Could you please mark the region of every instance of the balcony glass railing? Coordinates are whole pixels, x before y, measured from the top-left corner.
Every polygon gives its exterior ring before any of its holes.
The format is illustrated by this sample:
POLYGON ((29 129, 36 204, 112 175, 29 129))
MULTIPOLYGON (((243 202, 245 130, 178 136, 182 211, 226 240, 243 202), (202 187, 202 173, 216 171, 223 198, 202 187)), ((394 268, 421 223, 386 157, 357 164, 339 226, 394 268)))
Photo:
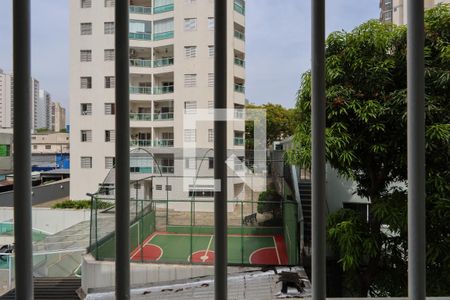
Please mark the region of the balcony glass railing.
POLYGON ((173 65, 174 63, 174 58, 173 57, 169 58, 157 59, 153 61, 153 67, 158 68, 156 67, 161 67, 173 65))
POLYGON ((245 67, 245 62, 244 60, 237 57, 234 58, 234 63, 239 66, 244 67, 245 67))
POLYGON ((137 173, 148 174, 152 174, 153 172, 153 168, 151 167, 130 167, 130 173, 137 173))
POLYGON ((156 147, 173 147, 174 145, 174 140, 172 139, 158 139, 153 141, 153 146, 156 147))
POLYGON ((245 93, 245 86, 239 84, 235 84, 234 87, 234 89, 236 92, 245 93))
POLYGON ((151 40, 151 33, 132 32, 131 32, 129 33, 129 37, 130 39, 139 40, 151 40))
POLYGON ((235 2, 234 5, 234 10, 239 13, 243 15, 245 15, 245 7, 244 7, 239 4, 235 2))
POLYGON ((242 137, 235 137, 234 140, 234 145, 236 146, 240 146, 244 145, 244 138, 242 137))
POLYGON ((152 141, 150 140, 131 140, 130 142, 130 146, 141 147, 151 147, 152 145, 152 141))
POLYGON ((130 86, 130 94, 151 94, 152 92, 152 88, 150 87, 144 87, 134 86, 130 86))
POLYGON ((144 67, 149 68, 153 65, 152 64, 151 60, 139 59, 130 59, 130 67, 144 67))
POLYGON ((154 7, 153 12, 155 14, 163 13, 165 12, 169 12, 174 10, 174 4, 167 4, 162 6, 154 7))
POLYGON ((151 121, 152 114, 150 113, 130 113, 130 120, 133 121, 151 121))
POLYGON ((174 31, 166 31, 168 32, 156 33, 153 36, 153 40, 156 41, 167 39, 173 38, 174 36, 174 31))
POLYGON ((239 39, 245 41, 245 33, 241 32, 242 31, 235 30, 234 32, 234 36, 239 39))
POLYGON ((160 166, 161 173, 168 174, 173 174, 174 172, 174 166, 160 166))
POLYGON ((158 121, 169 121, 174 119, 174 113, 172 112, 168 112, 170 113, 157 113, 153 114, 153 120, 158 121))
POLYGON ((243 119, 244 117, 244 109, 235 109, 234 111, 234 115, 235 119, 243 119))
POLYGON ((130 13, 139 14, 152 14, 152 7, 136 6, 130 5, 129 10, 130 13))
POLYGON ((174 91, 174 87, 173 85, 171 86, 164 86, 154 87, 153 90, 153 94, 156 95, 162 94, 173 93, 174 91))

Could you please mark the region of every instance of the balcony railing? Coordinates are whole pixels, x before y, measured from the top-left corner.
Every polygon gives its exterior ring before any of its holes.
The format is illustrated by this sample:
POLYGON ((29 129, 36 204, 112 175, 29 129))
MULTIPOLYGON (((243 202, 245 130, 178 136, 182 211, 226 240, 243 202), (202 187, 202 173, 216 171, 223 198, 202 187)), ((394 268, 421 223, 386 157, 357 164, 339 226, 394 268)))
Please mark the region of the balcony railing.
POLYGON ((153 67, 158 68, 156 67, 161 67, 173 65, 174 63, 174 58, 173 57, 169 58, 157 59, 153 61, 153 67))
POLYGON ((153 146, 156 147, 163 147, 161 148, 169 147, 173 147, 174 145, 174 140, 172 139, 158 139, 153 141, 153 146))
POLYGON ((158 121, 169 121, 174 119, 174 113, 172 112, 168 112, 170 113, 157 113, 153 114, 153 120, 158 121))
POLYGON ((245 15, 245 7, 244 7, 239 4, 235 2, 234 5, 234 10, 239 13, 243 15, 245 15))
POLYGON ((174 36, 174 31, 166 31, 168 32, 156 33, 153 36, 153 40, 156 41, 167 39, 173 38, 174 36))
POLYGON ((134 6, 130 5, 129 10, 130 13, 139 14, 152 14, 152 7, 136 6, 134 6))
POLYGON ((237 57, 234 58, 234 63, 237 65, 245 68, 245 62, 244 60, 237 57))
POLYGON ((144 67, 149 68, 153 65, 152 64, 151 60, 139 59, 130 59, 130 67, 144 67))
POLYGON ((153 168, 151 167, 130 167, 130 173, 135 173, 148 174, 152 174, 153 172, 153 168))
POLYGON ((244 145, 244 138, 242 137, 235 137, 234 140, 234 145, 236 146, 240 146, 244 145))
POLYGON ((244 109, 235 109, 234 111, 234 115, 235 119, 243 119, 244 117, 244 109))
POLYGON ((245 86, 239 84, 235 84, 234 86, 234 90, 237 92, 241 93, 245 93, 245 86))
POLYGON ((130 86, 130 94, 146 94, 150 95, 152 92, 152 88, 150 87, 144 87, 134 86, 130 86))
POLYGON ((242 31, 235 30, 234 32, 234 36, 239 39, 245 41, 245 33, 241 32, 242 31))
POLYGON ((170 86, 164 86, 154 87, 153 90, 153 94, 155 95, 164 94, 173 93, 174 91, 174 86, 172 85, 170 86))
POLYGON ((160 166, 161 173, 166 174, 173 174, 174 172, 174 166, 160 166))
POLYGON ((151 121, 152 114, 150 113, 130 113, 130 120, 133 121, 151 121))
POLYGON ((151 40, 151 33, 142 33, 130 32, 129 34, 129 38, 131 39, 138 40, 151 40))
POLYGON ((152 141, 150 140, 131 140, 130 142, 130 146, 139 147, 151 147, 152 145, 152 141))
POLYGON ((174 10, 174 4, 167 4, 162 6, 154 7, 153 12, 155 14, 163 13, 165 12, 169 12, 174 10))

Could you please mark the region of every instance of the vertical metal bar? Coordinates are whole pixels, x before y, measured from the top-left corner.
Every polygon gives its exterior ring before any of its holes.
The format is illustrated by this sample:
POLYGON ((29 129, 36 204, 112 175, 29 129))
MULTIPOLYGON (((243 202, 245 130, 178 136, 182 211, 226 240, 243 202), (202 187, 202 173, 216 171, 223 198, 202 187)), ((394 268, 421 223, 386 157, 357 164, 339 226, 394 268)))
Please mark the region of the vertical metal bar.
POLYGON ((129 0, 120 0, 116 1, 115 14, 115 48, 116 52, 115 63, 115 74, 116 82, 115 97, 117 109, 115 122, 116 134, 115 152, 116 154, 116 172, 115 176, 116 192, 116 264, 115 268, 116 284, 116 298, 125 300, 130 299, 130 236, 129 232, 130 214, 130 165, 129 142, 130 134, 129 111, 129 41, 128 37, 129 31, 129 0))
POLYGON ((31 122, 32 118, 31 109, 32 105, 31 101, 32 97, 31 63, 30 50, 31 45, 30 38, 30 0, 15 0, 13 4, 13 64, 14 86, 14 124, 13 126, 14 140, 14 220, 15 254, 16 254, 15 266, 16 299, 33 299, 32 244, 32 207, 31 184, 31 122))
POLYGON ((425 258, 426 254, 425 223, 425 115, 424 107, 425 97, 424 62, 424 0, 408 1, 407 16, 408 29, 407 36, 407 66, 408 122, 407 132, 408 142, 408 252, 408 291, 409 299, 418 300, 426 299, 426 263, 425 258))
POLYGON ((214 206, 215 234, 215 249, 216 253, 215 260, 215 300, 227 300, 227 240, 226 236, 227 228, 227 167, 226 163, 227 155, 227 122, 223 121, 226 117, 223 112, 227 107, 227 51, 228 47, 227 42, 227 6, 229 1, 221 0, 215 0, 215 32, 214 36, 215 52, 214 66, 215 70, 214 101, 215 114, 214 129, 214 174, 215 182, 220 182, 220 187, 216 187, 214 206))
POLYGON ((325 205, 326 201, 325 188, 325 0, 312 0, 312 34, 311 38, 312 42, 312 295, 314 300, 322 300, 326 298, 326 250, 325 205))

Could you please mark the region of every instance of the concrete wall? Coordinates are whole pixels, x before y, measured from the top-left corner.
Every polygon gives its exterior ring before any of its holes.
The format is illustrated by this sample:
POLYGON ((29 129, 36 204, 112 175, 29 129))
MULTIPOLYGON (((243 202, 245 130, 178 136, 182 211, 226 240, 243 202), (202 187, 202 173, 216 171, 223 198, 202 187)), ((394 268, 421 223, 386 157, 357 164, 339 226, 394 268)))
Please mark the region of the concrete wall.
MULTIPOLYGON (((37 230, 43 231, 50 234, 53 234, 79 223, 83 221, 90 220, 90 210, 57 209, 45 208, 38 208, 34 207, 32 211, 32 220, 33 228, 37 230)), ((0 210, 0 222, 13 222, 14 215, 14 211, 12 207, 2 207, 0 210)))
MULTIPOLYGON (((44 203, 53 200, 64 198, 69 196, 70 189, 69 183, 69 179, 59 181, 50 183, 45 185, 37 186, 32 188, 32 197, 33 205, 44 203)), ((13 201, 14 194, 13 190, 8 192, 0 193, 0 207, 13 207, 14 199, 13 201)))

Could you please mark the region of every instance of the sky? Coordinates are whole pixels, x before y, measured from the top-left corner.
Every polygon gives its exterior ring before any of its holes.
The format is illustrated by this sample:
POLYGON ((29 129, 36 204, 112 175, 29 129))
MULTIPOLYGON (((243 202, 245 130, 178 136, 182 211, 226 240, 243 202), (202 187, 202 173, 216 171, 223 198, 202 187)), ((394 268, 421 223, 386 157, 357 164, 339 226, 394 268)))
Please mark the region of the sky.
MULTIPOLYGON (((246 97, 249 101, 259 104, 270 102, 290 107, 295 106, 295 99, 302 73, 310 69, 310 44, 311 0, 246 0, 246 97)), ((31 0, 32 6, 32 75, 40 81, 40 87, 50 92, 54 101, 60 101, 67 109, 69 102, 68 88, 69 84, 69 2, 78 0, 31 0)), ((376 19, 379 15, 379 0, 327 0, 326 27, 327 34, 339 30, 349 31, 358 25, 370 19, 376 19)), ((12 69, 12 0, 0 0, 0 68, 9 73, 12 69)))

